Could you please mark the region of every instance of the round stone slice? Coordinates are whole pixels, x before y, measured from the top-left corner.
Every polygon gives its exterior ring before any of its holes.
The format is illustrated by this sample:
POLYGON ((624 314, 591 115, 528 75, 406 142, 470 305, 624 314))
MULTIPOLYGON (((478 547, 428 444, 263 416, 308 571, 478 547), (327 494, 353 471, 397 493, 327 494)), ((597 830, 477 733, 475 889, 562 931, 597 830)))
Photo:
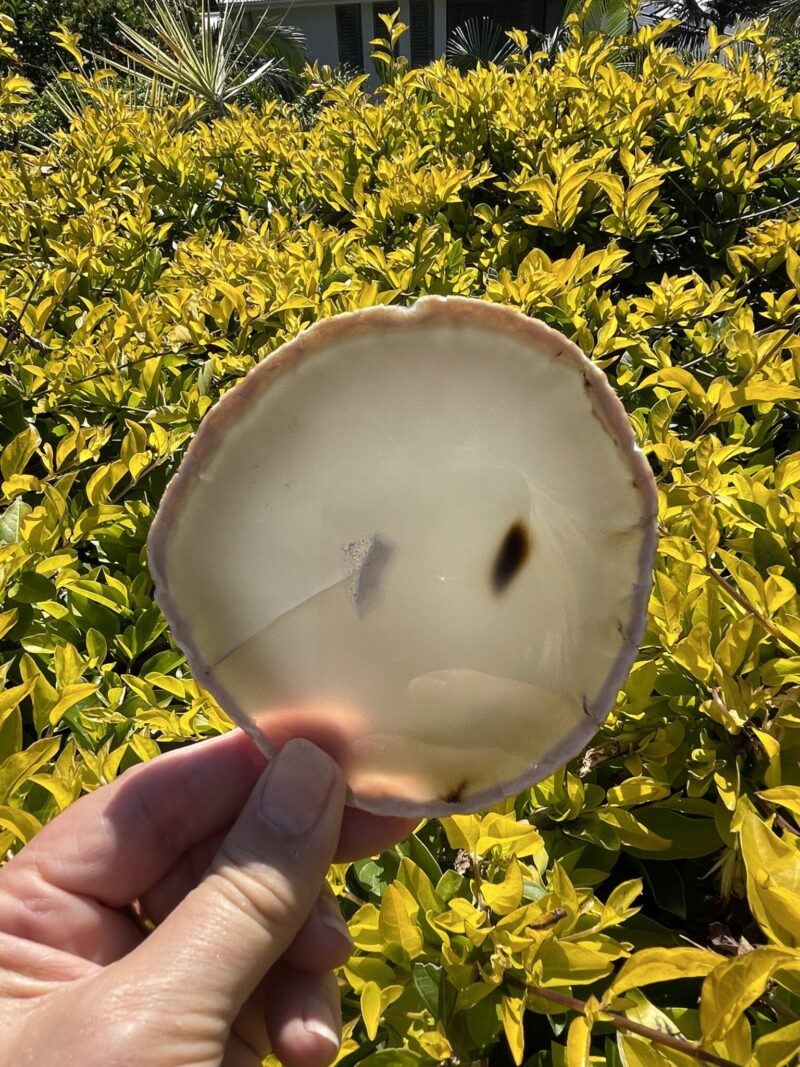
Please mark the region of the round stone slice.
POLYGON ((347 775, 351 803, 375 813, 425 817, 479 810, 541 779, 579 752, 608 713, 633 661, 644 629, 656 538, 657 491, 621 404, 602 373, 566 337, 512 309, 474 299, 425 297, 409 308, 375 307, 321 321, 269 356, 208 413, 162 501, 148 542, 157 598, 197 680, 270 756, 295 735, 306 737, 332 753, 347 775))

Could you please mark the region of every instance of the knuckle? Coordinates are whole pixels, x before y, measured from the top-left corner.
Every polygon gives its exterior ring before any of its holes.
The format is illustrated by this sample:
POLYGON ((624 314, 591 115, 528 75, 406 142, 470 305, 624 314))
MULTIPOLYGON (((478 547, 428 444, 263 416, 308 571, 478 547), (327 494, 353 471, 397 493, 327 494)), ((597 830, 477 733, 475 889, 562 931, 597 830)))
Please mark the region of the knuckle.
POLYGON ((223 846, 209 876, 215 893, 231 908, 248 917, 262 930, 279 931, 302 910, 305 903, 298 900, 298 890, 286 875, 264 862, 242 862, 242 857, 234 856, 223 846))

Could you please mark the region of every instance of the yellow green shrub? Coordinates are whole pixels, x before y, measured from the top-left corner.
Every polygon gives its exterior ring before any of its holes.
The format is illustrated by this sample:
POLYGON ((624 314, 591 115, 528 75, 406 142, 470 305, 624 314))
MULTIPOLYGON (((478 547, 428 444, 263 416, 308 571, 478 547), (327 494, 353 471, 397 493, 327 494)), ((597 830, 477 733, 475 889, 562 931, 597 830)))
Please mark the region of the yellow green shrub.
POLYGON ((102 71, 81 82, 85 111, 40 155, 24 149, 24 85, 0 79, 0 122, 8 149, 0 155, 0 590, 0 856, 14 851, 77 796, 163 749, 226 730, 229 722, 191 677, 153 600, 144 540, 165 485, 208 406, 277 345, 320 318, 373 303, 407 303, 423 293, 460 293, 516 306, 567 333, 606 371, 624 401, 661 488, 660 545, 647 637, 617 707, 590 747, 562 773, 485 814, 427 823, 396 850, 331 873, 357 947, 342 976, 345 1019, 344 1065, 406 1067, 431 1061, 549 1064, 686 1065, 688 1048, 736 1064, 773 1067, 792 1062, 800 1042, 800 309, 800 99, 779 85, 774 49, 761 28, 711 40, 708 58, 690 62, 660 44, 665 26, 640 28, 619 50, 580 33, 560 57, 462 74, 441 64, 399 73, 378 99, 366 95, 364 82, 313 84, 302 110, 275 103, 197 124, 192 103, 156 111, 134 107, 102 71), (636 1035, 638 1025, 674 1039, 672 1047, 636 1035))

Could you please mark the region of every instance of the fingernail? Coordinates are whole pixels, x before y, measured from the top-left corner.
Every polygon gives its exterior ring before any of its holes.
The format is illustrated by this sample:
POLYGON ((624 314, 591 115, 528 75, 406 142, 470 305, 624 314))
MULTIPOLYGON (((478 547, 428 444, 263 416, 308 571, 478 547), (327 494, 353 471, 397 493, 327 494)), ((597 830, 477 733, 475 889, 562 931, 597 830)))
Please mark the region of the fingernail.
POLYGON ((317 910, 322 923, 341 937, 345 939, 349 947, 353 948, 353 941, 345 921, 336 902, 323 895, 318 899, 317 910))
POLYGON ((294 836, 309 832, 318 821, 324 810, 334 782, 339 773, 337 765, 327 754, 309 742, 301 739, 290 740, 270 764, 261 798, 261 809, 266 819, 281 832, 294 836))
POLYGON ((341 1042, 339 1028, 335 1026, 330 1006, 323 998, 312 997, 307 1001, 303 1018, 306 1031, 324 1038, 333 1044, 335 1049, 339 1049, 341 1042))

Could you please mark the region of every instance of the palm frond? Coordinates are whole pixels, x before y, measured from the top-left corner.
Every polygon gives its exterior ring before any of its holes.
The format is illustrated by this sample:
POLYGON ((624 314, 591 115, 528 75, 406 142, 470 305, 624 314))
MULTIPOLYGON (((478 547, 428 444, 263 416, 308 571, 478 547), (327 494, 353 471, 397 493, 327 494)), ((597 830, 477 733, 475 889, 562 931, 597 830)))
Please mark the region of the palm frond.
POLYGON ((462 70, 471 69, 479 65, 502 64, 514 52, 514 46, 498 23, 487 16, 475 16, 467 20, 453 31, 447 43, 446 52, 447 60, 454 66, 462 70))
POLYGON ((631 17, 625 0, 593 0, 586 9, 583 20, 583 25, 585 30, 598 33, 606 38, 611 39, 625 35, 630 31, 631 17))
POLYGON ((297 27, 284 23, 279 17, 267 16, 259 24, 257 31, 253 35, 256 55, 277 59, 292 72, 299 72, 311 58, 305 36, 297 27))
POLYGON ((128 62, 112 59, 106 60, 114 69, 133 74, 146 81, 159 81, 168 85, 178 94, 196 97, 204 109, 217 112, 257 82, 267 82, 275 91, 285 87, 290 69, 303 65, 307 54, 305 39, 299 30, 284 25, 266 10, 248 36, 241 32, 245 10, 244 4, 225 3, 221 16, 211 12, 208 0, 200 0, 199 8, 193 12, 173 0, 151 0, 150 28, 154 39, 150 39, 124 23, 118 22, 125 43, 113 47, 128 62))
POLYGON ((800 0, 778 0, 769 12, 771 28, 786 31, 795 35, 800 35, 800 0))

